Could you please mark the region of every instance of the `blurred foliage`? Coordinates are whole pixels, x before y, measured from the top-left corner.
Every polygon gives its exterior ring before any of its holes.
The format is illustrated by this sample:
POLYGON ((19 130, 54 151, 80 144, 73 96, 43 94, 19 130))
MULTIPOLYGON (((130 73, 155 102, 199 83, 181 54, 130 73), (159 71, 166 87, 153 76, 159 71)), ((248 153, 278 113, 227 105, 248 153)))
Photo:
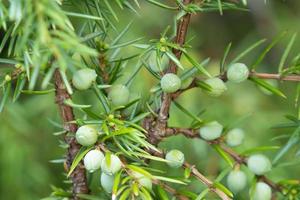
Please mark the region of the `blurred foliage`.
MULTIPOLYGON (((29 98, 23 93, 18 102, 10 103, 0 116, 0 199, 13 199, 28 200, 37 199, 46 196, 50 193, 50 185, 66 187, 67 183, 62 185, 60 181, 63 177, 63 168, 61 164, 57 165, 49 162, 51 160, 60 159, 63 154, 63 149, 58 149, 59 139, 51 134, 59 129, 52 122, 60 122, 54 99, 53 94, 42 95, 29 98)), ((193 17, 191 27, 189 31, 189 38, 194 38, 191 42, 194 48, 192 54, 200 60, 209 56, 212 60, 209 67, 212 73, 218 71, 218 61, 222 56, 225 48, 229 42, 233 43, 232 56, 261 38, 272 38, 288 29, 289 35, 300 30, 299 22, 300 14, 300 2, 293 0, 269 0, 266 6, 261 0, 250 0, 249 4, 250 12, 224 11, 223 16, 218 13, 203 13, 193 17)), ((284 99, 276 96, 268 96, 261 92, 250 82, 236 85, 229 84, 229 90, 222 98, 214 99, 206 96, 194 89, 185 93, 178 101, 187 109, 196 114, 205 107, 204 119, 215 119, 226 125, 241 127, 246 130, 246 144, 236 149, 240 151, 257 146, 284 144, 284 140, 270 141, 271 138, 283 133, 293 133, 288 129, 269 129, 274 125, 287 121, 283 116, 287 114, 296 114, 294 106, 295 85, 291 83, 279 83, 279 87, 283 89, 288 99, 284 99)), ((118 27, 124 27, 130 19, 134 18, 133 24, 124 41, 143 35, 146 41, 153 38, 159 38, 161 31, 168 25, 172 23, 172 12, 166 12, 161 8, 142 2, 138 17, 133 13, 124 10, 117 13, 119 17, 118 27)), ((222 167, 215 164, 222 159, 202 141, 186 139, 181 136, 176 136, 166 140, 160 145, 164 149, 178 148, 184 152, 188 161, 193 161, 203 173, 215 178, 227 163, 221 162, 222 167)), ((265 72, 273 72, 277 70, 279 60, 287 42, 283 40, 267 56, 259 70, 265 72)), ((143 69, 132 84, 132 89, 141 94, 147 93, 156 81, 143 69)), ((185 115, 176 107, 172 105, 170 124, 176 126, 188 126, 189 117, 185 115)), ((281 177, 294 178, 299 165, 282 168, 275 168, 270 175, 274 181, 281 177)), ((82 104, 91 104, 96 102, 87 91, 84 96, 75 94, 75 102, 82 102, 82 104)), ((123 82, 127 79, 127 75, 134 70, 134 65, 128 65, 123 77, 118 81, 123 82)), ((170 176, 179 174, 177 170, 167 168, 164 164, 160 164, 162 169, 170 171, 170 176)), ((254 51, 244 62, 252 65, 251 58, 255 57, 258 51, 254 51)), ((99 183, 98 175, 94 175, 93 182, 99 183)), ((190 187, 194 189, 201 191, 194 183, 190 187)), ((300 49, 300 42, 295 43, 295 49, 300 49)), ((290 153, 283 159, 293 159, 290 153)), ((81 24, 80 20, 74 20, 74 24, 81 24)), ((136 51, 132 48, 127 54, 136 51)), ((0 37, 3 38, 3 30, 0 37)))

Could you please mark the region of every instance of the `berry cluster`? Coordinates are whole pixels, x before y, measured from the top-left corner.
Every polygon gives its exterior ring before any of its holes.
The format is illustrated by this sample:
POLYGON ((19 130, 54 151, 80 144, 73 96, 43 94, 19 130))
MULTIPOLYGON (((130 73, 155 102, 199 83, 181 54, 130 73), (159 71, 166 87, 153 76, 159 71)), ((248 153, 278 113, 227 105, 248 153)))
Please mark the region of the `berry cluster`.
MULTIPOLYGON (((100 169, 102 171, 100 179, 101 185, 106 192, 111 193, 114 183, 114 175, 122 169, 123 164, 118 156, 107 152, 105 156, 101 150, 98 149, 96 144, 96 149, 91 150, 86 153, 83 160, 84 166, 88 172, 92 173, 100 169)), ((76 135, 76 139, 78 143, 84 146, 90 146, 95 145, 98 140, 98 136, 102 134, 101 132, 97 131, 97 127, 90 125, 83 125, 77 130, 76 135)), ((182 166, 184 162, 184 154, 180 151, 175 149, 168 152, 165 157, 166 161, 169 166, 174 168, 178 168, 182 166)), ((130 174, 138 183, 140 185, 151 190, 152 188, 152 180, 148 177, 143 174, 133 170, 130 174)))
MULTIPOLYGON (((194 79, 191 77, 188 78, 182 82, 180 78, 175 74, 171 73, 167 73, 161 78, 160 85, 162 89, 163 92, 168 93, 173 93, 179 90, 180 89, 184 89, 188 87, 194 79)), ((242 63, 235 63, 230 65, 228 69, 226 74, 229 81, 235 83, 239 83, 246 80, 247 79, 249 75, 249 71, 246 65, 242 63)), ((204 82, 209 88, 203 91, 210 96, 216 97, 221 96, 227 89, 227 87, 222 79, 217 77, 213 77, 215 78, 210 78, 205 80, 204 82)))
MULTIPOLYGON (((247 160, 247 166, 250 171, 257 176, 261 176, 265 174, 270 171, 272 166, 270 160, 265 156, 261 154, 255 154, 250 156, 247 160)), ((247 177, 245 173, 240 168, 238 164, 235 169, 228 174, 227 179, 227 184, 229 188, 232 192, 237 193, 243 190, 247 185, 247 177)), ((217 121, 213 121, 206 124, 202 126, 199 130, 200 137, 207 141, 211 141, 219 139, 222 135, 223 131, 223 126, 219 123, 217 121)), ((229 130, 225 136, 225 140, 228 146, 235 147, 241 145, 244 139, 245 135, 244 131, 238 127, 233 129, 229 130)), ((272 190, 269 185, 263 182, 257 182, 254 188, 254 191, 252 195, 254 200, 271 200, 272 190)))
MULTIPOLYGON (((111 193, 114 180, 114 176, 122 167, 122 163, 118 156, 109 153, 105 157, 103 152, 97 149, 92 149, 84 156, 84 167, 91 173, 101 168, 101 184, 105 191, 111 193)), ((168 93, 174 93, 181 89, 187 88, 192 82, 194 78, 190 77, 183 82, 176 74, 168 73, 161 78, 160 85, 163 92, 168 93)), ((108 92, 108 98, 114 107, 120 107, 124 106, 130 102, 131 96, 129 89, 124 85, 118 84, 111 87, 108 92)), ((83 125, 77 130, 76 135, 77 142, 84 146, 88 146, 95 145, 98 140, 99 132, 95 126, 91 125, 83 125)), ((224 131, 223 125, 216 121, 212 121, 205 124, 199 128, 199 136, 208 142, 220 139, 224 131)), ((247 164, 249 170, 258 176, 265 174, 271 169, 271 164, 267 157, 260 154, 249 156, 247 164)), ((73 86, 79 90, 86 90, 96 81, 96 74, 94 70, 88 69, 84 69, 76 72, 73 77, 73 86)), ((227 185, 234 193, 238 193, 246 187, 247 183, 247 175, 237 167, 227 175, 227 185)), ((249 75, 249 71, 246 65, 240 63, 230 64, 226 74, 227 78, 230 82, 239 83, 247 79, 249 75)), ((209 90, 204 90, 208 95, 217 97, 223 94, 228 89, 222 79, 216 77, 207 79, 203 82, 209 86, 209 90)), ((244 139, 245 135, 244 131, 239 128, 228 130, 224 138, 228 146, 235 147, 241 145, 244 139)), ((253 200, 269 200, 271 197, 271 187, 262 182, 258 182, 254 187, 253 200)), ((177 168, 181 167, 184 162, 184 154, 180 151, 175 149, 168 152, 165 156, 167 163, 170 167, 177 168)), ((152 180, 141 173, 135 171, 130 174, 141 186, 152 189, 152 180)), ((152 64, 153 71, 158 69, 154 69, 155 63, 152 64)))

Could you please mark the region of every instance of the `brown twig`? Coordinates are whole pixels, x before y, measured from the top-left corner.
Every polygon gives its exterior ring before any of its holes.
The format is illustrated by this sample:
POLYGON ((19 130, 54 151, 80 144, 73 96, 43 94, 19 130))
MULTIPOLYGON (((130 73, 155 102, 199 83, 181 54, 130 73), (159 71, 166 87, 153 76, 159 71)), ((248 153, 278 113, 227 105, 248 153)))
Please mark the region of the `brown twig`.
MULTIPOLYGON (((179 45, 182 46, 184 45, 190 21, 191 14, 188 13, 180 19, 180 21, 177 26, 177 30, 176 37, 174 42, 179 45)), ((167 70, 167 72, 176 73, 177 71, 177 64, 172 61, 170 61, 169 67, 167 70)), ((176 56, 179 60, 182 54, 182 51, 178 49, 173 49, 173 52, 175 56, 176 56)), ((183 4, 185 4, 186 5, 191 3, 193 1, 191 0, 183 0, 183 4)))
POLYGON ((175 135, 182 134, 189 138, 198 138, 199 136, 199 135, 196 130, 185 128, 169 128, 171 127, 167 128, 165 133, 164 137, 167 137, 175 135))
MULTIPOLYGON (((74 121, 75 119, 72 108, 64 104, 64 101, 71 98, 66 89, 60 73, 57 68, 54 75, 55 86, 56 90, 55 96, 57 105, 58 105, 61 117, 63 121, 63 125, 65 130, 71 133, 75 133, 77 129, 77 125, 74 123, 69 123, 70 121, 74 121)), ((85 194, 89 193, 86 175, 85 174, 85 170, 83 166, 82 161, 76 168, 71 175, 72 182, 73 186, 73 197, 72 199, 76 200, 81 199, 76 194, 85 194)), ((66 134, 64 139, 69 146, 67 152, 66 158, 66 162, 67 170, 69 170, 71 165, 81 146, 77 143, 75 137, 71 137, 66 134)))
POLYGON ((101 75, 103 79, 103 82, 106 84, 108 84, 109 80, 109 75, 106 70, 107 64, 106 55, 104 54, 100 54, 98 58, 99 64, 99 68, 101 72, 101 75))
MULTIPOLYGON (((223 200, 232 200, 232 198, 228 197, 223 191, 215 187, 214 186, 212 181, 207 178, 200 172, 199 171, 195 166, 190 164, 191 163, 185 162, 184 161, 183 168, 187 168, 191 170, 191 174, 202 183, 207 186, 210 190, 211 191, 217 195, 223 200)), ((161 151, 157 152, 157 151, 153 152, 152 153, 152 154, 158 157, 164 158, 165 156, 165 154, 161 151)))
POLYGON ((264 73, 251 72, 249 76, 252 77, 256 77, 262 79, 272 79, 284 81, 290 81, 299 82, 300 80, 300 75, 293 75, 281 76, 280 74, 276 74, 264 73))
POLYGON ((220 144, 220 147, 235 160, 237 163, 246 165, 247 163, 247 158, 238 154, 232 149, 224 145, 225 144, 220 144))
POLYGON ((191 166, 189 163, 185 162, 184 165, 185 168, 187 168, 191 169, 191 173, 200 181, 204 184, 209 187, 210 191, 214 192, 216 194, 223 200, 232 200, 232 198, 228 197, 223 191, 213 186, 213 182, 211 181, 199 172, 195 167, 196 166, 191 166))
MULTIPOLYGON (((159 138, 159 135, 163 133, 167 125, 167 121, 169 116, 169 112, 172 99, 172 95, 171 94, 163 93, 161 99, 162 104, 158 113, 158 116, 155 127, 156 128, 151 131, 149 136, 153 138, 159 138)), ((177 26, 177 31, 176 35, 175 40, 174 42, 180 46, 184 45, 190 20, 191 14, 187 13, 189 14, 187 14, 181 18, 177 26)), ((176 64, 172 61, 170 61, 168 69, 167 68, 166 73, 175 73, 177 72, 177 68, 176 64)), ((173 52, 177 59, 180 59, 182 53, 181 51, 177 49, 173 49, 173 52)), ((186 5, 192 2, 192 0, 185 0, 182 2, 186 5)))

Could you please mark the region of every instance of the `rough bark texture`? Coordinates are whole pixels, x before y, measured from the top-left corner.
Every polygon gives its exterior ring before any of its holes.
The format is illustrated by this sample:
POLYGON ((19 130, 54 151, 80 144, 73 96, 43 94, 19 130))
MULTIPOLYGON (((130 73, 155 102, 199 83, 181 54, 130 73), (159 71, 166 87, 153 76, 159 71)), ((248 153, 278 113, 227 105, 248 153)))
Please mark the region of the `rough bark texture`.
MULTIPOLYGON (((186 37, 190 21, 191 14, 186 14, 186 15, 182 17, 177 26, 177 34, 174 42, 179 45, 182 46, 185 44, 186 37)), ((163 120, 163 123, 166 123, 165 119, 166 120, 167 120, 172 98, 172 96, 173 95, 164 93, 162 97, 162 105, 159 114, 159 119, 163 120)), ((172 61, 170 61, 169 68, 167 69, 167 73, 177 73, 177 65, 172 61)), ((182 53, 183 52, 177 49, 173 49, 173 52, 176 57, 180 60, 182 53)), ((188 4, 192 2, 192 0, 184 0, 183 2, 184 4, 188 4)))
MULTIPOLYGON (((74 116, 73 109, 69 106, 65 105, 64 102, 66 99, 70 99, 72 97, 68 93, 63 82, 61 75, 58 69, 55 72, 54 77, 56 92, 55 94, 57 106, 59 107, 60 115, 63 121, 64 129, 70 133, 74 134, 77 130, 77 125, 73 123, 68 123, 76 118, 74 116)), ((72 182, 73 186, 73 197, 72 199, 76 200, 81 199, 75 195, 80 193, 85 194, 89 193, 87 182, 86 174, 82 162, 76 167, 76 168, 71 175, 72 182)), ((69 145, 66 156, 66 164, 67 170, 69 170, 73 160, 80 149, 81 146, 77 143, 75 137, 70 136, 66 133, 64 140, 69 145)))
MULTIPOLYGON (((156 121, 154 124, 152 119, 146 119, 143 124, 148 132, 148 138, 150 143, 155 144, 161 139, 161 136, 165 135, 165 131, 167 127, 167 121, 169 117, 169 112, 172 100, 172 94, 163 93, 161 97, 161 106, 158 112, 158 116, 156 121)), ((174 42, 182 47, 185 43, 185 41, 187 33, 190 20, 191 14, 187 14, 181 18, 177 25, 177 31, 176 36, 174 42)), ((170 61, 168 69, 167 68, 166 73, 177 73, 177 68, 176 64, 172 61, 170 61)), ((182 53, 180 50, 174 49, 172 51, 179 61, 182 53)), ((188 4, 192 2, 192 0, 184 0, 183 3, 187 5, 188 4)))

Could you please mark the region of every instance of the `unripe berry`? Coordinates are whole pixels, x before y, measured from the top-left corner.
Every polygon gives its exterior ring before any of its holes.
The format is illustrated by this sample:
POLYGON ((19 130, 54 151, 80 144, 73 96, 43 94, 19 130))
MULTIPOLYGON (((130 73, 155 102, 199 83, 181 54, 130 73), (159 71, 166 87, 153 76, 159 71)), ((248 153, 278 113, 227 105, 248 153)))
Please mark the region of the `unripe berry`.
POLYGON ((229 188, 232 192, 237 193, 245 188, 247 183, 247 179, 246 174, 242 171, 238 170, 234 170, 230 172, 227 178, 227 184, 229 188))
POLYGON ((170 151, 166 154, 165 159, 169 161, 169 162, 166 163, 171 167, 176 168, 182 167, 181 166, 183 165, 184 161, 185 160, 184 155, 181 151, 174 149, 170 151))
POLYGON ((262 175, 270 171, 271 169, 271 163, 269 159, 265 156, 261 154, 254 154, 256 155, 252 155, 248 158, 247 165, 250 171, 257 175, 262 175))
POLYGON ((231 130, 227 133, 226 138, 226 142, 229 146, 233 147, 238 146, 243 142, 245 135, 243 130, 239 128, 235 128, 231 130))
POLYGON ((221 124, 216 121, 213 121, 206 124, 202 127, 199 129, 199 133, 202 138, 208 141, 211 141, 216 139, 220 137, 222 133, 223 127, 221 124))
POLYGON ((84 165, 87 171, 91 172, 91 173, 95 171, 100 168, 103 158, 104 160, 104 155, 100 150, 96 150, 96 149, 88 152, 85 156, 83 162, 84 160, 84 165))
POLYGON ((83 146, 89 146, 95 144, 97 141, 98 134, 97 131, 93 126, 89 125, 85 125, 80 127, 79 127, 76 133, 76 138, 77 142, 83 146))
POLYGON ((101 173, 100 182, 101 180, 101 185, 106 192, 108 193, 112 193, 112 191, 114 183, 114 177, 113 175, 109 175, 105 173, 101 173))
POLYGON ((79 90, 85 90, 91 87, 92 83, 95 82, 97 75, 95 71, 95 70, 87 68, 83 69, 82 69, 75 72, 72 79, 72 82, 75 88, 79 90))
POLYGON ((216 97, 217 97, 223 94, 227 89, 226 85, 225 84, 222 79, 216 78, 211 78, 204 81, 204 82, 210 86, 210 91, 205 90, 205 94, 206 93, 211 96, 216 97))
POLYGON ((160 82, 161 87, 163 92, 167 93, 171 93, 175 92, 180 89, 181 85, 181 81, 179 77, 175 74, 171 73, 166 73, 162 78, 160 82))
POLYGON ((121 164, 122 164, 119 158, 117 158, 119 157, 113 154, 110 154, 110 161, 109 166, 106 159, 103 159, 101 164, 101 168, 105 174, 112 175, 119 171, 121 168, 121 164))
POLYGON ((270 187, 270 186, 263 182, 258 182, 255 187, 255 189, 253 195, 253 200, 271 200, 272 195, 272 191, 270 187))
POLYGON ((144 175, 145 174, 142 174, 138 172, 134 171, 135 172, 132 172, 133 177, 138 181, 139 185, 140 185, 150 190, 152 189, 152 180, 144 175))
POLYGON ((117 107, 126 105, 129 101, 130 93, 128 88, 124 85, 119 84, 114 86, 110 89, 108 96, 110 100, 111 100, 113 105, 117 107))
POLYGON ((239 83, 247 79, 249 75, 249 71, 248 67, 244 64, 242 63, 235 63, 231 65, 230 65, 227 71, 227 76, 228 80, 232 82, 239 83))

